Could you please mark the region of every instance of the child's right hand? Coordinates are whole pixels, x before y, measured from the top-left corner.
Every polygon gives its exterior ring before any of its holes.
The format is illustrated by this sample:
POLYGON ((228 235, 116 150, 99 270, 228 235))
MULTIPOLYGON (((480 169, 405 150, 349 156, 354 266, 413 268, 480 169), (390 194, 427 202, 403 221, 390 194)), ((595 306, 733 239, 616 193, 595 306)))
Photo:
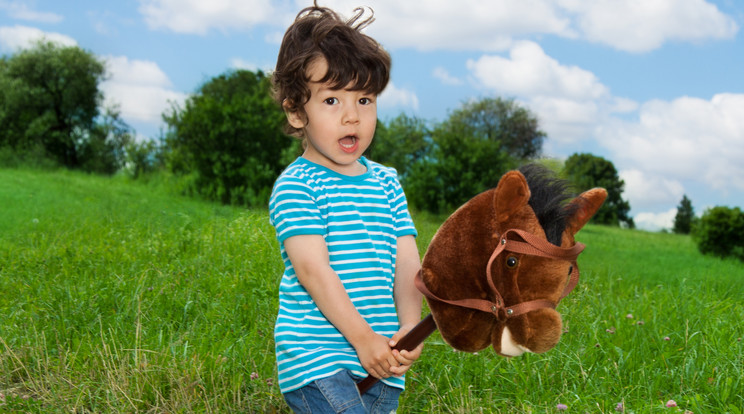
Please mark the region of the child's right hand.
POLYGON ((389 368, 400 365, 395 358, 389 345, 390 338, 374 333, 372 333, 367 340, 360 342, 355 348, 361 364, 368 374, 378 379, 388 378, 395 374, 389 368))

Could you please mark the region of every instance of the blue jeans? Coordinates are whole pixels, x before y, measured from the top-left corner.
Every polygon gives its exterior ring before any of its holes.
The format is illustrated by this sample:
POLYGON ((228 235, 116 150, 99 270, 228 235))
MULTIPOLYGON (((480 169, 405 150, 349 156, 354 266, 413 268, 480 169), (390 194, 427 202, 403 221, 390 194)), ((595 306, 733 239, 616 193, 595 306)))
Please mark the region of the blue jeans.
POLYGON ((347 370, 343 370, 333 376, 317 380, 301 388, 284 394, 285 400, 293 411, 299 414, 322 413, 367 414, 394 414, 398 406, 398 399, 402 389, 388 386, 380 381, 376 382, 365 394, 360 396, 356 384, 361 379, 355 377, 347 370))

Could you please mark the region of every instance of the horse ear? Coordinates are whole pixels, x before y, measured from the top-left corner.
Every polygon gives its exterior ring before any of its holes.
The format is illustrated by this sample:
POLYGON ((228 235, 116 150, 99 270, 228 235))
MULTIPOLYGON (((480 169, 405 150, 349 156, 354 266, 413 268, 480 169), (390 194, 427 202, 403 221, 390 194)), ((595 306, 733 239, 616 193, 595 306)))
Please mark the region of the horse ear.
POLYGON ((569 221, 568 230, 571 234, 574 234, 582 228, 600 208, 604 202, 607 196, 607 191, 603 188, 598 187, 586 191, 571 201, 571 205, 575 206, 576 211, 569 221))
POLYGON ((494 203, 498 222, 504 222, 512 215, 521 210, 522 207, 528 203, 531 194, 525 178, 519 171, 509 171, 502 176, 495 190, 494 203))

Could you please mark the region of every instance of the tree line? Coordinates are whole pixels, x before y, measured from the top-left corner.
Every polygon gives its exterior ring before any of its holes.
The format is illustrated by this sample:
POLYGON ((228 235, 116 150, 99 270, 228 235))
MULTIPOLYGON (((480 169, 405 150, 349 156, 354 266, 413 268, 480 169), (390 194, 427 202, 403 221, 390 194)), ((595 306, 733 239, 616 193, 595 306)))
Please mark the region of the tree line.
MULTIPOLYGON (((248 206, 265 206, 275 179, 284 167, 301 153, 301 144, 283 133, 284 114, 271 98, 269 77, 261 71, 230 70, 205 82, 180 106, 174 104, 162 115, 167 128, 158 139, 142 142, 134 140, 134 132, 121 118, 116 108, 104 108, 99 84, 105 79, 105 66, 93 54, 77 47, 68 47, 42 41, 34 47, 0 58, 0 161, 7 165, 14 160, 23 159, 91 172, 109 174, 124 171, 136 178, 162 169, 180 177, 187 191, 210 200, 248 206)), ((433 123, 404 114, 385 122, 379 122, 375 137, 367 155, 374 160, 396 168, 413 209, 444 213, 451 211, 476 194, 495 185, 502 174, 526 162, 539 161, 545 136, 534 114, 511 99, 489 97, 464 103, 452 111, 444 121, 433 123)), ((633 227, 629 203, 622 198, 624 184, 611 161, 589 154, 573 154, 558 170, 579 192, 595 186, 602 186, 609 191, 608 200, 594 219, 596 223, 633 227)))
MULTIPOLYGON (((42 41, 31 48, 0 58, 0 166, 27 165, 61 167, 103 174, 125 173, 136 178, 163 171, 176 176, 187 193, 226 204, 265 206, 273 183, 283 168, 302 152, 300 142, 282 133, 286 116, 271 98, 269 77, 261 71, 230 70, 207 81, 179 107, 175 103, 162 116, 167 128, 159 138, 136 142, 134 131, 121 118, 116 107, 104 107, 100 84, 106 77, 105 65, 89 51, 42 41)), ((432 123, 403 113, 387 122, 379 122, 367 157, 397 169, 413 209, 447 214, 479 192, 494 186, 503 173, 527 162, 539 161, 546 134, 541 130, 536 116, 513 100, 489 97, 463 103, 442 122, 432 123)), ((678 206, 673 232, 692 235, 702 253, 725 257, 732 256, 744 260, 744 213, 738 208, 716 206, 697 217, 686 194, 678 206)), ((600 185, 608 190, 608 199, 593 219, 594 223, 634 227, 629 203, 622 198, 624 183, 611 161, 591 154, 573 154, 561 164, 552 163, 553 168, 573 185, 576 193, 600 185)))

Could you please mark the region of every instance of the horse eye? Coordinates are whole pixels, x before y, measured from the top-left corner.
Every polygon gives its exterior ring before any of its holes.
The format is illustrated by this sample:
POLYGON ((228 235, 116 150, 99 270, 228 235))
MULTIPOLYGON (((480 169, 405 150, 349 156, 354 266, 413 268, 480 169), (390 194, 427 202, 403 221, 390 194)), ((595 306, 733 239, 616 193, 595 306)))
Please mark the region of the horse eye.
POLYGON ((570 266, 569 269, 568 274, 570 275, 572 273, 573 267, 574 266, 570 266))
POLYGON ((515 268, 516 267, 518 263, 518 259, 515 257, 511 256, 507 258, 506 262, 506 266, 511 269, 515 268))

